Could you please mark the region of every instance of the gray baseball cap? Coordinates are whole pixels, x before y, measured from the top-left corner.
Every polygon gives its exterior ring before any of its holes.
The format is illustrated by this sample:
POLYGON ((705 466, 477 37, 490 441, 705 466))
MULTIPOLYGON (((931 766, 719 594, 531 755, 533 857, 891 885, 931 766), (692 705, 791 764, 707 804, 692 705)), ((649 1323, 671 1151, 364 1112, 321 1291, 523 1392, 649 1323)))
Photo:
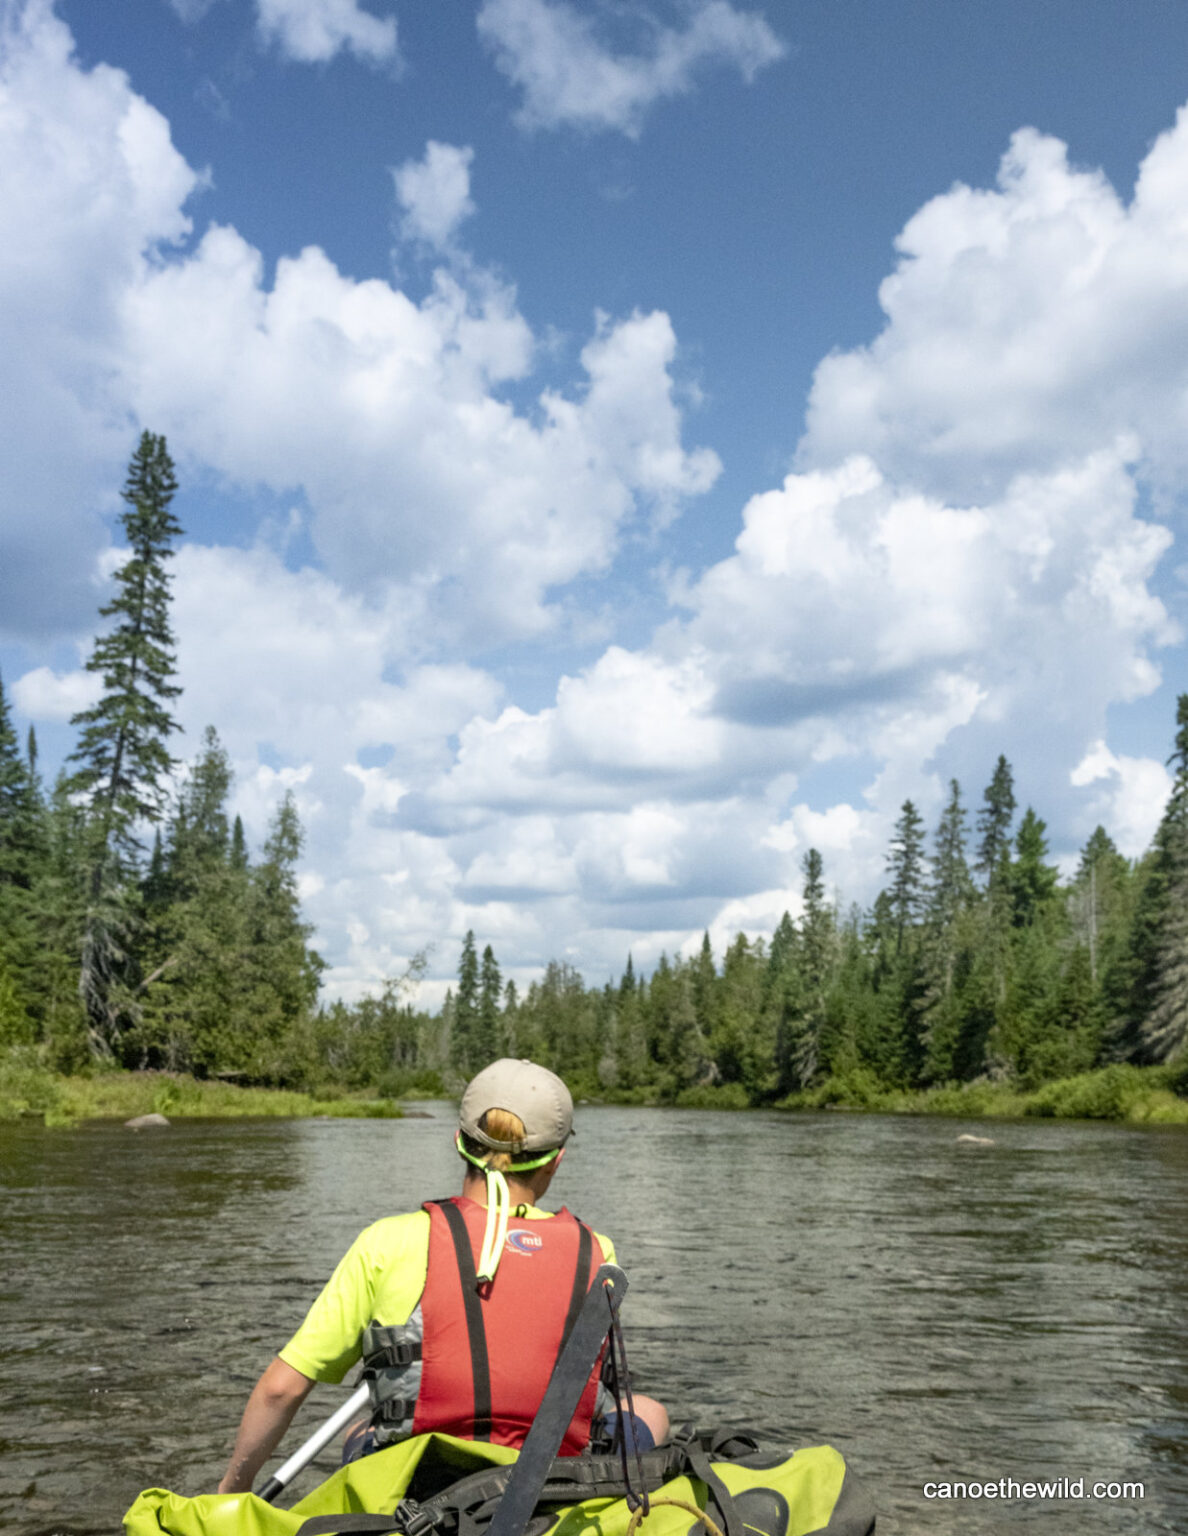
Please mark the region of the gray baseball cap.
POLYGON ((528 1060, 505 1058, 493 1063, 477 1074, 466 1087, 460 1104, 459 1125, 465 1135, 493 1151, 518 1153, 550 1150, 563 1146, 573 1130, 573 1105, 571 1096, 564 1082, 551 1071, 528 1060), (478 1124, 483 1114, 492 1109, 502 1109, 516 1114, 525 1126, 524 1140, 518 1143, 501 1142, 488 1135, 478 1124))

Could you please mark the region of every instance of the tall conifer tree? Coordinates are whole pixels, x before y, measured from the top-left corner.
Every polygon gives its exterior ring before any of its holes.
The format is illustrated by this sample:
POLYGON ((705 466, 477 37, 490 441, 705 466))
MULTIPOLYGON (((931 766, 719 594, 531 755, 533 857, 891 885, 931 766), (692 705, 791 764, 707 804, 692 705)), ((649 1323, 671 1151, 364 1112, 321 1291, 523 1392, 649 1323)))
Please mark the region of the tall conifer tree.
POLYGON ((491 944, 486 944, 482 955, 480 971, 480 989, 477 1015, 476 1056, 484 1063, 494 1060, 499 1053, 500 1016, 499 1010, 502 981, 500 969, 491 944))
POLYGON ((887 865, 892 878, 889 892, 896 929, 897 946, 902 947, 905 934, 914 928, 922 913, 924 902, 924 822, 911 799, 905 801, 894 829, 887 865))
POLYGON ((468 930, 464 939, 459 961, 459 985, 454 1007, 451 1053, 453 1064, 468 1077, 478 1069, 478 1039, 479 966, 473 930, 468 930))
POLYGON ((920 1002, 924 1080, 942 1081, 952 1077, 960 1025, 960 1000, 957 994, 962 920, 973 900, 974 888, 966 857, 966 813, 958 780, 950 780, 950 793, 935 835, 931 875, 927 898, 924 949, 924 987, 920 1002))
POLYGON ((1188 1047, 1188 693, 1178 696, 1176 745, 1167 762, 1176 769, 1173 789, 1155 837, 1154 866, 1150 887, 1154 909, 1148 960, 1143 986, 1147 1007, 1138 1027, 1142 1053, 1146 1060, 1159 1062, 1181 1057, 1188 1047))
POLYGON ((984 804, 978 816, 978 848, 977 867, 989 886, 995 882, 1001 865, 1009 855, 1011 825, 1016 805, 1011 767, 1004 755, 999 755, 990 783, 984 793, 984 804))
POLYGON ((801 940, 797 956, 799 972, 796 1011, 786 1022, 787 1073, 797 1087, 807 1087, 817 1075, 820 1059, 821 1038, 826 1016, 826 998, 836 941, 836 925, 833 912, 826 900, 822 857, 817 849, 809 849, 802 862, 804 910, 801 922, 801 940))
POLYGON ((34 962, 31 889, 39 871, 42 832, 40 799, 34 770, 21 752, 0 678, 0 973, 3 977, 3 1000, 0 1004, 0 1040, 28 1038, 33 1028, 26 1011, 27 993, 34 962))
POLYGON ((1097 989, 1105 946, 1107 962, 1114 958, 1119 927, 1118 919, 1125 908, 1130 886, 1130 867, 1103 827, 1098 824, 1085 845, 1069 896, 1069 912, 1074 939, 1086 948, 1091 986, 1097 989))
MULTIPOLYGON (((977 869, 983 876, 988 899, 983 909, 984 933, 978 946, 980 959, 984 961, 988 1003, 991 1010, 1001 1008, 1005 1001, 1010 957, 1010 930, 1012 922, 1011 881, 1011 828, 1016 804, 1011 767, 1004 755, 999 755, 990 783, 984 793, 984 803, 978 817, 979 835, 977 869)), ((972 1042, 971 1062, 981 1054, 982 1045, 972 1042)), ((986 1034, 987 1013, 974 1035, 986 1034)))
POLYGON ((115 623, 96 643, 86 669, 102 677, 103 693, 97 704, 72 718, 82 733, 72 760, 78 764, 69 787, 87 803, 87 910, 82 933, 80 983, 93 1051, 112 1056, 128 1023, 127 969, 134 922, 129 886, 140 852, 138 825, 159 820, 173 763, 166 743, 179 726, 168 710, 176 695, 174 641, 169 619, 170 577, 165 566, 181 530, 169 507, 178 486, 164 438, 145 431, 134 454, 122 494, 128 507, 121 517, 130 548, 129 558, 115 573, 116 594, 99 612, 115 623))
POLYGON ((1016 857, 1011 874, 1013 917, 1016 926, 1026 927, 1035 923, 1054 898, 1059 878, 1059 869, 1045 862, 1048 852, 1045 822, 1028 806, 1015 839, 1016 857))

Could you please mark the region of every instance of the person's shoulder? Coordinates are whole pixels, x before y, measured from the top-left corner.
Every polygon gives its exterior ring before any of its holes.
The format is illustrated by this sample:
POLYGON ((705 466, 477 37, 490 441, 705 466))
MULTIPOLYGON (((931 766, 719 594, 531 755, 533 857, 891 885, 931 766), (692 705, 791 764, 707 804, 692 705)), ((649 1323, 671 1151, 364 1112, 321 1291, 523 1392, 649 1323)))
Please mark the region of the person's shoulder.
POLYGON ((380 1240, 389 1239, 397 1240, 415 1235, 421 1228, 429 1226, 429 1213, 422 1209, 381 1217, 364 1229, 360 1237, 373 1237, 380 1240))
POLYGON ((422 1209, 381 1218, 371 1224, 359 1234, 354 1246, 376 1256, 384 1257, 413 1245, 420 1245, 427 1241, 429 1228, 429 1214, 422 1209))

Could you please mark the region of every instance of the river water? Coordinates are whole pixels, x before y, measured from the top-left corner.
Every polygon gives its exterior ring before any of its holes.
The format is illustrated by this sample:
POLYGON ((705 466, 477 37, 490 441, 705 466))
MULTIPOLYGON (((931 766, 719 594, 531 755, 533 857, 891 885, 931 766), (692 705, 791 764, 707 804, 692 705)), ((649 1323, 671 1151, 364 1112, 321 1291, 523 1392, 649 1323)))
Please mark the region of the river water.
MULTIPOLYGON (((1188 1133, 1046 1122, 975 1124, 937 1119, 579 1108, 577 1136, 551 1192, 612 1237, 633 1284, 624 1312, 634 1377, 682 1418, 751 1426, 778 1444, 834 1443, 876 1496, 880 1535, 1188 1532, 1188 1133), (1141 1498, 940 1502, 923 1496, 925 1482, 998 1479, 1143 1482, 1141 1498), (994 1137, 994 1146, 958 1144, 962 1132, 994 1137)), ((449 1105, 403 1121, 181 1121, 166 1131, 133 1133, 107 1122, 64 1131, 0 1124, 0 1527, 22 1535, 113 1532, 139 1488, 157 1485, 192 1493, 214 1488, 248 1389, 362 1225, 460 1185, 449 1105)), ((312 1393, 285 1445, 291 1450, 346 1394, 325 1386, 312 1393)))

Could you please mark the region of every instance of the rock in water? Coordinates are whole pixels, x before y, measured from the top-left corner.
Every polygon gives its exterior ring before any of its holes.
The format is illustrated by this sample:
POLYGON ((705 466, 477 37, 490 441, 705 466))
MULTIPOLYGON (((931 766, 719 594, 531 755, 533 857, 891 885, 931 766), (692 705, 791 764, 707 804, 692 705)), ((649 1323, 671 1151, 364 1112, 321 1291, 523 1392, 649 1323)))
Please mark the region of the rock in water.
POLYGON ((956 1139, 957 1144, 963 1144, 983 1146, 991 1146, 996 1144, 993 1138, 979 1136, 967 1133, 962 1133, 956 1139))
POLYGON ((170 1122, 164 1115, 157 1113, 150 1113, 129 1119, 125 1123, 125 1128, 136 1130, 169 1126, 170 1122))

